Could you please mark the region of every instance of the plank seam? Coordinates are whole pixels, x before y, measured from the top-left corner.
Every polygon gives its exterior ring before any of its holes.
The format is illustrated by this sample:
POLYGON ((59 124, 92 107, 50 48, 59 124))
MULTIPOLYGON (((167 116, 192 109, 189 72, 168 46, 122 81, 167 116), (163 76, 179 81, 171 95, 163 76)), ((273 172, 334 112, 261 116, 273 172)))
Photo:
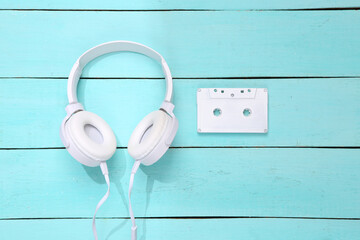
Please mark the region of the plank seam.
MULTIPOLYGON (((178 146, 176 147, 170 147, 170 149, 243 149, 249 149, 253 148, 262 149, 360 149, 360 146, 178 146)), ((34 148, 0 148, 0 151, 23 150, 65 150, 65 147, 40 147, 36 148, 32 147, 34 148)), ((118 147, 115 149, 127 149, 127 147, 118 147)))
MULTIPOLYGON (((240 79, 245 79, 243 80, 250 79, 275 79, 273 80, 280 79, 333 79, 350 78, 348 79, 360 78, 360 76, 241 76, 239 77, 173 77, 174 80, 178 79, 179 80, 199 80, 203 79, 208 80, 214 80, 235 79, 233 80, 240 79)), ((83 77, 80 79, 89 80, 128 80, 132 79, 137 80, 163 80, 163 77, 83 77)), ((69 78, 67 77, 15 77, 0 77, 0 81, 2 79, 37 79, 42 80, 55 79, 64 80, 69 78)))
POLYGON ((260 12, 269 11, 267 12, 276 11, 292 12, 297 11, 353 11, 360 10, 360 6, 355 6, 351 7, 340 7, 318 8, 309 8, 287 9, 45 9, 47 8, 39 9, 20 9, 8 8, 0 9, 0 11, 39 11, 60 12, 228 12, 251 11, 262 11, 260 12))
MULTIPOLYGON (((205 219, 203 220, 210 219, 291 219, 298 220, 296 219, 307 220, 352 220, 358 221, 360 218, 347 218, 325 217, 290 217, 268 216, 175 216, 173 217, 135 217, 138 219, 196 219, 200 220, 205 219)), ((37 218, 0 218, 0 221, 8 221, 29 220, 85 220, 92 219, 92 217, 41 217, 37 218)), ((97 217, 97 219, 107 219, 105 220, 114 219, 131 219, 128 217, 97 217)))

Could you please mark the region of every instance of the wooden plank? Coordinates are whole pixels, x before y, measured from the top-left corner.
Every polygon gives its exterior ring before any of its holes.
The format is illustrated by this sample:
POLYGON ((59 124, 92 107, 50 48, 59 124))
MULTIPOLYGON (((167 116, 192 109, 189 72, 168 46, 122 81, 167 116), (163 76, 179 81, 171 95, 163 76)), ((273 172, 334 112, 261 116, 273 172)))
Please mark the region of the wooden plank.
MULTIPOLYGON (((360 146, 360 109, 353 105, 360 100, 360 79, 301 79, 233 80, 229 79, 207 80, 186 79, 174 81, 174 93, 175 113, 179 120, 180 126, 173 145, 178 147, 191 146, 360 146), (269 91, 269 132, 265 134, 197 134, 196 90, 201 87, 266 87, 269 91)), ((62 120, 65 116, 65 107, 67 103, 65 79, 1 79, 0 84, 0 116, 6 116, 0 119, 1 130, 0 139, 0 148, 31 148, 62 147, 58 131, 62 120)), ((165 80, 126 80, 82 80, 79 89, 80 99, 88 110, 97 114, 106 120, 113 129, 117 137, 119 147, 126 147, 130 136, 135 127, 145 115, 159 108, 165 92, 165 80)))
MULTIPOLYGON (((360 236, 360 221, 326 220, 305 220, 283 219, 182 219, 175 220, 167 219, 159 220, 155 219, 138 220, 139 227, 138 234, 139 239, 155 240, 170 239, 176 240, 191 239, 207 239, 211 240, 226 239, 253 239, 302 240, 335 239, 339 240, 358 239, 360 236)), ((42 240, 49 239, 57 240, 70 239, 92 239, 91 220, 67 220, 55 219, 53 220, 34 220, 0 221, 0 237, 3 239, 28 239, 29 236, 34 239, 42 240)), ((105 239, 109 240, 118 239, 130 239, 130 220, 115 219, 97 220, 99 239, 105 239)))
MULTIPOLYGON (((156 49, 166 58, 175 77, 228 77, 251 76, 360 76, 358 64, 360 60, 360 29, 356 23, 360 21, 360 11, 318 11, 293 12, 283 11, 239 11, 229 12, 225 11, 187 12, 46 12, 0 11, 0 30, 2 34, 0 41, 0 52, 7 57, 0 60, 0 77, 67 77, 73 63, 87 49, 103 42, 122 39, 140 42, 156 49)), ((84 76, 101 77, 161 77, 161 70, 150 60, 134 54, 116 54, 111 57, 104 57, 85 72, 84 76)))
MULTIPOLYGON (((136 176, 133 199, 133 205, 136 216, 158 217, 179 216, 250 216, 283 217, 360 218, 360 201, 359 149, 232 149, 193 149, 171 149, 160 162, 150 167, 141 167, 136 176)), ((0 151, 0 159, 2 166, 0 170, 0 218, 77 217, 91 217, 96 205, 107 189, 99 168, 90 168, 84 167, 71 158, 65 150, 57 149, 55 150, 30 150, 0 151)), ((109 163, 111 186, 111 196, 98 213, 98 217, 128 217, 127 194, 128 182, 133 162, 125 149, 120 149, 109 163)))
POLYGON ((253 1, 249 0, 239 1, 234 0, 216 1, 201 0, 193 1, 188 0, 178 1, 117 1, 105 0, 100 2, 95 0, 86 0, 72 1, 68 0, 58 1, 48 1, 42 0, 34 1, 18 0, 14 1, 8 0, 3 0, 1 6, 2 9, 102 9, 133 10, 180 9, 215 9, 222 10, 226 9, 234 10, 245 9, 243 10, 254 9, 282 9, 315 8, 327 8, 350 7, 359 7, 359 2, 355 0, 323 0, 311 1, 313 0, 294 1, 276 0, 271 2, 264 0, 257 0, 253 1))

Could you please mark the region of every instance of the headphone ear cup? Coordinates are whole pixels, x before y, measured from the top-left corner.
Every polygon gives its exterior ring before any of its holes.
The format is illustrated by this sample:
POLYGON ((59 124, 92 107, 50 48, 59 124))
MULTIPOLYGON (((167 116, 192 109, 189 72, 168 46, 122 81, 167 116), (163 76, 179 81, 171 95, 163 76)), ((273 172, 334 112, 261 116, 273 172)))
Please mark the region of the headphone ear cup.
POLYGON ((152 112, 145 117, 137 126, 131 136, 128 145, 128 151, 131 156, 136 160, 141 160, 153 151, 159 143, 165 133, 171 118, 168 114, 161 110, 156 111, 152 112))
POLYGON ((65 126, 65 130, 70 141, 70 149, 72 146, 72 151, 76 150, 78 153, 77 155, 82 154, 88 161, 82 159, 82 162, 76 157, 72 154, 77 160, 84 164, 88 166, 95 166, 99 165, 101 161, 105 161, 112 157, 115 152, 116 148, 116 139, 114 134, 112 130, 108 124, 102 118, 95 114, 91 112, 81 111, 74 114, 67 122, 65 126))

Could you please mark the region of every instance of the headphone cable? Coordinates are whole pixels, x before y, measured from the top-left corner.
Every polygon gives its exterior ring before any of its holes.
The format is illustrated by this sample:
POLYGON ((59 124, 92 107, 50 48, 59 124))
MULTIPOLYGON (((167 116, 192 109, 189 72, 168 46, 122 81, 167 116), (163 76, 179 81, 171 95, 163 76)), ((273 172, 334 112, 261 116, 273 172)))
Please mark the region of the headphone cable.
MULTIPOLYGON (((131 173, 129 185, 129 207, 130 217, 132 222, 131 233, 131 240, 136 240, 137 238, 137 228, 134 215, 132 208, 131 201, 131 194, 133 186, 134 180, 135 175, 140 165, 140 161, 135 161, 131 173)), ((96 207, 95 214, 94 212, 93 218, 92 227, 95 240, 98 240, 95 221, 97 212, 102 205, 107 199, 109 195, 110 191, 110 184, 108 170, 106 162, 101 162, 100 167, 103 174, 108 187, 108 189, 106 193, 103 197, 99 202, 96 207)))
POLYGON ((134 180, 135 175, 140 165, 140 161, 135 161, 131 173, 129 185, 129 190, 128 194, 129 198, 129 207, 130 217, 132 222, 131 233, 131 240, 136 240, 137 238, 137 226, 135 220, 134 214, 132 209, 131 200, 131 194, 133 186, 134 180))
POLYGON ((108 170, 106 162, 101 162, 100 165, 101 170, 103 174, 108 187, 107 191, 106 193, 98 203, 96 207, 95 214, 94 212, 93 218, 92 227, 95 240, 98 240, 98 238, 97 234, 95 221, 96 219, 96 214, 99 209, 101 206, 107 199, 109 195, 110 191, 110 182, 109 177, 108 170))

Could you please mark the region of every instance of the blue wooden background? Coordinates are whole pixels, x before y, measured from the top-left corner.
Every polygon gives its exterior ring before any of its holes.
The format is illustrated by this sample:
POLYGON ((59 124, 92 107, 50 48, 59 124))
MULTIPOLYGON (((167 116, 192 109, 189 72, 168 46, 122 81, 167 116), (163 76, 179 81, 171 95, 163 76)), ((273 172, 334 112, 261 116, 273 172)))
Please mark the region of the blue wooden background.
MULTIPOLYGON (((360 11, 359 0, 301 0, 292 1, 278 0, 168 1, 152 0, 123 1, 71 0, 56 1, 0 0, 0 239, 92 239, 91 218, 96 204, 107 188, 99 168, 87 168, 74 161, 62 146, 58 134, 59 126, 65 114, 67 77, 74 62, 84 51, 100 43, 115 40, 132 40, 148 45, 161 53, 168 62, 174 77, 174 93, 175 113, 179 119, 180 127, 173 146, 160 162, 150 167, 141 167, 136 177, 133 201, 139 227, 139 240, 182 239, 334 239, 360 239, 360 11), (196 89, 200 87, 265 87, 269 89, 269 132, 265 134, 198 134, 196 130, 196 89)), ((160 68, 151 60, 135 54, 124 53, 107 55, 96 60, 87 67, 79 87, 79 95, 86 108, 104 118, 115 131, 119 148, 109 164, 112 191, 109 199, 99 212, 98 229, 100 239, 130 239, 130 223, 128 219, 127 190, 132 160, 126 151, 127 141, 133 129, 144 116, 158 107, 163 97, 165 86, 160 68)))

